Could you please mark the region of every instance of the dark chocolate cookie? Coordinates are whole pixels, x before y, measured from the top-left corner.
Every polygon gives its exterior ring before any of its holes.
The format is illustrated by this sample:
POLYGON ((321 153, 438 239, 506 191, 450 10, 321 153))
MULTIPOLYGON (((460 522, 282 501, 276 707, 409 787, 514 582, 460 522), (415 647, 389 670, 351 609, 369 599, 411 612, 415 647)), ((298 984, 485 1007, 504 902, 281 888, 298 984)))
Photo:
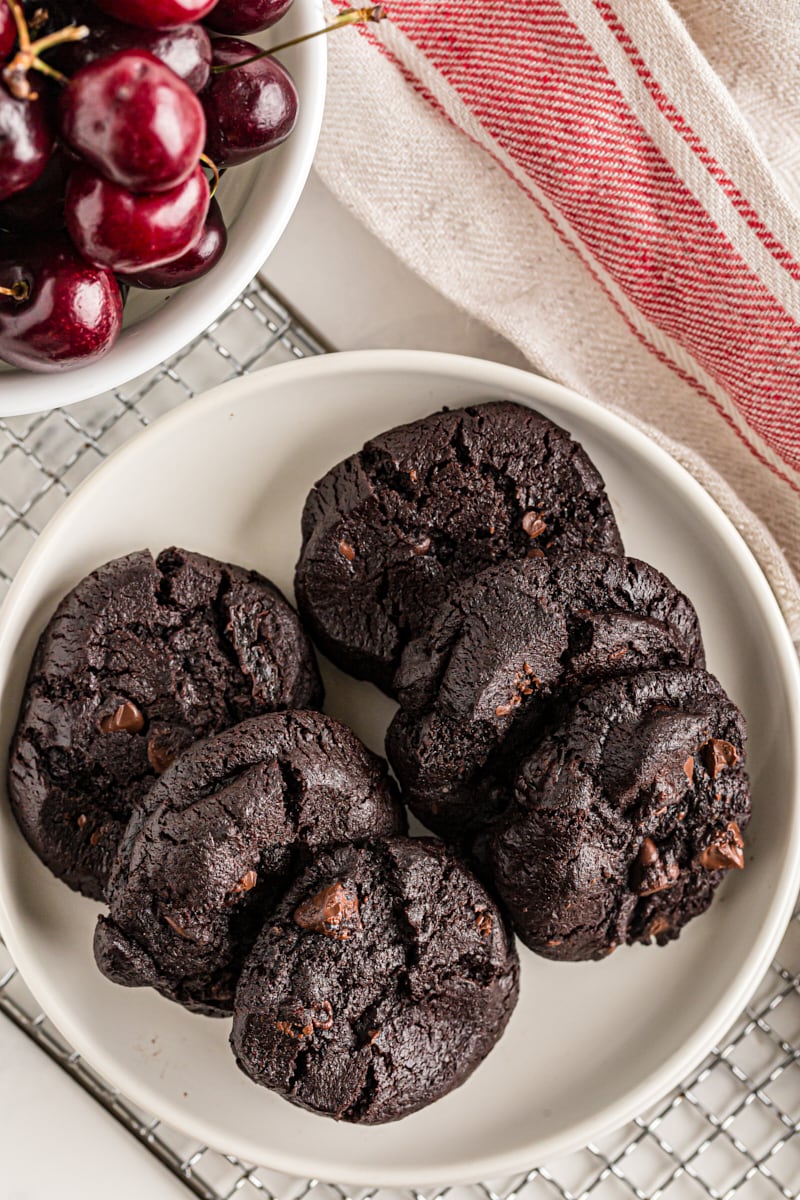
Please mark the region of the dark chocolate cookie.
POLYGON ((462 1083, 487 1055, 503 1032, 518 996, 518 962, 513 940, 495 904, 478 880, 438 842, 395 838, 360 848, 348 847, 320 855, 287 892, 245 963, 237 992, 231 1041, 240 1067, 249 1077, 306 1109, 347 1121, 369 1125, 394 1120, 433 1102, 462 1083))
POLYGON ((103 974, 125 986, 152 986, 169 998, 212 1016, 230 1012, 239 971, 272 905, 289 880, 319 848, 405 832, 405 814, 383 760, 371 753, 348 728, 319 713, 294 711, 253 718, 191 747, 163 774, 134 813, 123 838, 108 884, 110 916, 99 919, 95 936, 95 958, 103 974))
POLYGON ((745 732, 744 718, 714 677, 700 671, 653 672, 608 682, 580 698, 561 725, 550 733, 519 769, 513 804, 488 839, 489 868, 519 936, 528 947, 549 958, 572 960, 604 957, 621 943, 673 940, 688 921, 706 910, 727 869, 744 867, 742 835, 751 813, 749 783, 743 768, 745 732))
POLYGON ((429 827, 447 838, 461 837, 487 824, 507 802, 519 755, 529 753, 555 694, 617 675, 676 666, 704 666, 704 657, 697 616, 690 602, 656 569, 636 559, 598 554, 500 563, 456 588, 432 620, 428 631, 407 645, 394 683, 401 706, 387 734, 387 751, 411 809, 429 827))
POLYGON ((90 897, 101 898, 118 842, 135 803, 175 756, 194 740, 262 712, 293 707, 314 707, 321 703, 322 689, 312 649, 295 612, 276 587, 257 573, 174 548, 154 558, 145 550, 108 562, 79 583, 61 603, 42 636, 31 669, 10 756, 9 787, 13 809, 27 841, 56 876, 90 897))
POLYGON ((342 668, 389 691, 404 645, 423 630, 453 585, 501 560, 579 551, 622 552, 621 538, 600 476, 582 448, 562 429, 533 410, 507 401, 439 413, 387 432, 367 442, 362 450, 328 471, 307 498, 302 522, 303 546, 295 580, 298 605, 321 649, 342 668))

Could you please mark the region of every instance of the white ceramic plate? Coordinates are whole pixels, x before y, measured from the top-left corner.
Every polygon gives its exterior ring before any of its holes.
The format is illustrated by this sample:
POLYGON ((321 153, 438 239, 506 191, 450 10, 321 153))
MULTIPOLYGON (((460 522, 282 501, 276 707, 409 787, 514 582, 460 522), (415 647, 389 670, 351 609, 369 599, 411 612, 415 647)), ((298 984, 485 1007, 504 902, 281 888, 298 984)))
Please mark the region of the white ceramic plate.
MULTIPOLYGON (((78 489, 40 538, 12 587, 0 620, 0 744, 5 754, 35 641, 60 597, 89 570, 112 557, 146 545, 157 551, 172 542, 258 568, 289 590, 298 549, 300 509, 309 487, 327 468, 380 430, 448 405, 504 396, 534 405, 570 429, 582 441, 606 478, 628 551, 653 561, 692 597, 699 610, 711 665, 749 718, 754 814, 748 833, 747 869, 726 880, 710 911, 670 947, 622 949, 601 963, 570 965, 544 961, 523 950, 522 997, 503 1040, 465 1086, 428 1109, 391 1126, 357 1129, 305 1113, 252 1084, 239 1072, 227 1047, 228 1023, 192 1016, 151 992, 118 988, 101 977, 92 962, 92 931, 97 907, 55 882, 22 842, 3 795, 0 799, 0 927, 13 956, 44 1009, 89 1062, 141 1106, 217 1148, 286 1172, 356 1183, 421 1184, 497 1177, 583 1145, 643 1109, 684 1077, 735 1019, 772 957, 791 911, 800 872, 798 805, 798 673, 794 651, 773 596, 744 543, 708 495, 671 459, 628 425, 567 390, 518 370, 476 360, 417 352, 360 352, 292 363, 232 382, 178 409, 122 448, 78 489)), ((378 751, 393 706, 371 687, 328 670, 328 711, 350 724, 378 751)))
MULTIPOLYGON (((170 358, 207 328, 236 298, 258 272, 280 238, 298 202, 312 164, 322 120, 326 84, 327 38, 320 37, 283 51, 279 58, 293 76, 299 95, 298 121, 290 138, 279 147, 246 164, 225 172, 217 194, 228 226, 228 247, 219 264, 205 277, 177 290, 149 292, 133 289, 128 297, 122 335, 108 354, 85 368, 54 374, 13 370, 0 363, 0 416, 48 410, 55 405, 64 406, 118 388, 170 358)), ((323 0, 295 0, 287 15, 267 32, 250 39, 265 46, 276 45, 324 25, 323 0)))

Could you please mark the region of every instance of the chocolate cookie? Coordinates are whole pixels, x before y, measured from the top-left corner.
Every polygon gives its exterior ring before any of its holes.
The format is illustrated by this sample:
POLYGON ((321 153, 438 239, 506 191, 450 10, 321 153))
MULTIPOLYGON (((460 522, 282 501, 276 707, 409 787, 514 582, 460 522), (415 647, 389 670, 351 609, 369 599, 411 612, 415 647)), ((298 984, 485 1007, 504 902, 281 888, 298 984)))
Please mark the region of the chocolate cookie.
POLYGON ((453 584, 474 575, 498 561, 581 551, 622 552, 621 538, 600 476, 582 448, 562 429, 532 409, 509 401, 439 413, 387 432, 367 442, 362 450, 330 470, 308 495, 302 520, 303 545, 295 580, 298 605, 321 649, 342 668, 389 691, 404 645, 423 630, 453 584))
POLYGON ((513 940, 496 906, 477 879, 439 843, 427 840, 394 838, 359 848, 347 847, 320 855, 287 892, 245 963, 237 992, 231 1041, 240 1067, 249 1077, 305 1108, 352 1123, 374 1124, 398 1119, 436 1100, 462 1083, 487 1055, 501 1035, 517 1000, 519 967, 513 940))
POLYGON ((529 753, 556 693, 617 675, 676 666, 704 666, 704 656, 697 616, 690 602, 656 569, 636 559, 600 554, 499 563, 457 587, 431 621, 428 631, 407 645, 394 683, 401 706, 387 734, 387 751, 411 809, 428 826, 445 837, 458 837, 485 826, 507 802, 519 756, 529 753))
POLYGON ((322 689, 312 650, 295 613, 278 589, 257 573, 174 548, 154 558, 145 550, 108 562, 79 583, 61 603, 42 636, 31 669, 10 756, 9 789, 14 812, 27 841, 56 876, 90 897, 101 898, 118 842, 135 803, 181 749, 197 739, 261 712, 321 704, 322 689))
POLYGON ((372 754, 349 729, 320 713, 295 711, 253 718, 193 746, 161 776, 130 820, 108 883, 110 916, 99 919, 94 940, 96 961, 105 976, 125 986, 151 986, 190 1009, 215 1016, 230 1012, 240 968, 278 894, 315 851, 323 847, 405 832, 405 814, 383 760, 372 754))
POLYGON ((700 671, 653 672, 612 681, 583 696, 519 769, 513 804, 488 839, 489 867, 519 936, 533 950, 549 958, 572 960, 604 957, 621 943, 673 940, 688 921, 706 910, 727 869, 744 867, 743 836, 751 811, 749 784, 743 768, 745 732, 744 718, 714 677, 700 671))

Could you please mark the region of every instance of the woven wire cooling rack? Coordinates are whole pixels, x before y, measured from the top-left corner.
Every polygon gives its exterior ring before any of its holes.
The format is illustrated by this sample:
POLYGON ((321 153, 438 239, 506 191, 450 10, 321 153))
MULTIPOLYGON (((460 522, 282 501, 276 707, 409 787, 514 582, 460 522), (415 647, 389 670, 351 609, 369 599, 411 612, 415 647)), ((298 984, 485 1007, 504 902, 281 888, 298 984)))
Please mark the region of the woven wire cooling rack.
MULTIPOLYGON (((105 1081, 72 1050, 40 1010, 0 942, 0 1011, 82 1087, 195 1195, 208 1200, 436 1200, 630 1200, 797 1200, 800 1188, 800 909, 765 979, 734 1027, 684 1085, 629 1125, 567 1157, 536 1166, 515 1178, 433 1190, 350 1189, 344 1184, 287 1177, 197 1144, 138 1108, 105 1081)), ((199 391, 260 367, 324 352, 326 348, 278 298, 257 281, 209 330, 168 363, 119 390, 60 411, 0 421, 0 598, 40 530, 72 490, 105 456, 143 426, 199 391)))

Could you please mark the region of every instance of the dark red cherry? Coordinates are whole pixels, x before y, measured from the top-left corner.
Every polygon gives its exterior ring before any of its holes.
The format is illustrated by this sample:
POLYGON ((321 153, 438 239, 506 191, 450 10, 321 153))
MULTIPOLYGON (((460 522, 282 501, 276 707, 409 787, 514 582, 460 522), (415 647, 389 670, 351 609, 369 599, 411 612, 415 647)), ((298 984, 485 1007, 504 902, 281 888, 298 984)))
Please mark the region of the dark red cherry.
POLYGON ((69 173, 75 162, 56 144, 42 173, 31 186, 0 203, 0 228, 11 232, 52 233, 64 227, 64 194, 69 173))
POLYGON ((188 283, 205 275, 214 267, 224 253, 227 243, 227 233, 221 210, 216 200, 212 200, 207 219, 199 241, 183 256, 159 267, 129 275, 120 276, 120 281, 129 286, 151 290, 173 288, 188 283))
POLYGON ((108 179, 132 191, 150 192, 171 189, 187 178, 196 167, 205 139, 205 121, 202 106, 187 85, 152 55, 144 51, 122 51, 82 68, 62 91, 59 104, 61 133, 68 145, 108 179))
POLYGON ((218 0, 216 6, 205 20, 205 24, 216 32, 235 35, 248 35, 267 29, 281 19, 291 7, 293 0, 218 0))
MULTIPOLYGON (((288 72, 273 58, 267 57, 234 69, 214 74, 200 96, 206 114, 207 128, 206 152, 220 169, 243 163, 280 144, 291 134, 297 119, 298 99, 296 88, 288 72)), ((223 66, 239 63, 261 52, 256 45, 234 38, 218 38, 212 42, 213 64, 223 66)))
POLYGON ((124 276, 161 265, 185 254, 200 238, 208 211, 210 196, 209 184, 199 164, 188 179, 169 191, 146 194, 135 194, 95 173, 88 167, 80 165, 73 170, 68 183, 65 205, 67 229, 77 249, 87 259, 124 276))
POLYGON ((182 79, 193 92, 199 92, 208 80, 211 62, 211 42, 206 30, 199 24, 187 24, 168 30, 145 30, 114 21, 101 14, 100 20, 90 20, 90 35, 82 41, 66 43, 47 56, 47 60, 68 76, 72 76, 83 67, 122 50, 139 49, 149 52, 182 79))
POLYGON ((0 62, 8 57, 16 42, 16 25, 11 10, 5 0, 0 6, 0 62))
POLYGON ((11 365, 35 371, 62 371, 86 365, 105 354, 118 338, 122 321, 122 305, 119 288, 111 272, 88 263, 78 255, 66 236, 22 242, 14 238, 14 251, 10 255, 8 242, 0 242, 0 286, 10 288, 24 284, 29 294, 24 301, 0 294, 0 358, 11 365))
POLYGON ((52 138, 47 119, 44 98, 17 100, 0 83, 0 201, 30 186, 44 170, 52 148, 52 138))
POLYGON ((202 20, 213 8, 217 0, 97 0, 98 7, 117 20, 146 28, 172 28, 182 24, 202 20))

